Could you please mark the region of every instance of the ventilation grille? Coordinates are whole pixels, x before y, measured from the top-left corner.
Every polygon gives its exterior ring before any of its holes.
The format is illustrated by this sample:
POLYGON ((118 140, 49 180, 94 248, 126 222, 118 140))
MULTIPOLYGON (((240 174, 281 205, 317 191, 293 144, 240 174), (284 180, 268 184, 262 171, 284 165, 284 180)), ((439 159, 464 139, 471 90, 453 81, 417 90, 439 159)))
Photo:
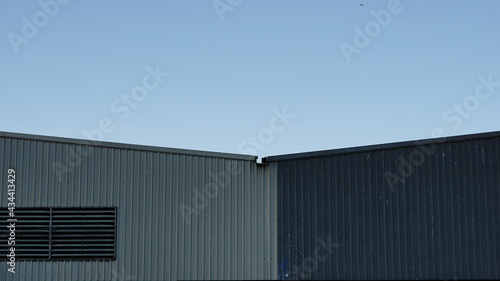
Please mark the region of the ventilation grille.
POLYGON ((9 245, 10 230, 8 226, 14 221, 9 221, 9 213, 5 208, 0 215, 0 257, 6 260, 9 247, 15 247, 16 260, 115 260, 116 224, 116 207, 110 208, 15 208, 15 245, 9 245))

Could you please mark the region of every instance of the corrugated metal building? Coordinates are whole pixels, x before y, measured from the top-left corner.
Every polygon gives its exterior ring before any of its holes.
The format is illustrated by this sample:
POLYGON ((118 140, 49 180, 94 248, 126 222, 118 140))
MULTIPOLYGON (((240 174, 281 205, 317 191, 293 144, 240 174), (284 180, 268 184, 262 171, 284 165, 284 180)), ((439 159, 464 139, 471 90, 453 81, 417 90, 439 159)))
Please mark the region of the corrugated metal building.
POLYGON ((251 156, 59 138, 0 132, 0 206, 5 210, 0 216, 0 254, 6 262, 11 252, 7 242, 12 233, 9 203, 15 202, 16 274, 8 272, 10 265, 5 262, 0 265, 0 280, 158 280, 203 279, 427 279, 500 278, 500 132, 414 142, 409 142, 267 157, 262 166, 251 156))
MULTIPOLYGON (((8 203, 8 170, 15 170, 15 213, 19 218, 15 232, 17 242, 17 256, 15 274, 7 271, 10 267, 5 261, 0 264, 0 280, 166 280, 189 279, 277 279, 277 215, 275 179, 272 169, 256 164, 256 156, 250 156, 89 141, 2 132, 0 136, 0 177, 1 181, 0 202, 5 211, 8 203), (116 207, 115 228, 115 248, 105 249, 97 238, 84 247, 60 238, 56 235, 82 238, 62 229, 69 218, 55 213, 75 211, 67 207, 87 207, 77 211, 90 218, 89 207, 116 207), (81 256, 66 260, 58 256, 71 249, 91 253, 96 256, 81 256), (19 259, 23 252, 37 246, 37 260, 24 261, 19 259), (99 253, 109 250, 114 257, 100 260, 99 253), (30 237, 31 233, 43 232, 39 229, 47 232, 47 236, 30 237), (22 210, 33 206, 35 210, 22 210)), ((103 231, 102 222, 95 217, 86 226, 80 226, 89 239, 103 231)), ((1 255, 5 259, 7 252, 6 211, 2 219, 1 255)), ((113 231, 113 225, 105 228, 113 231)))
POLYGON ((500 279, 500 132, 414 142, 409 142, 270 157, 266 159, 270 166, 278 171, 279 279, 500 279))

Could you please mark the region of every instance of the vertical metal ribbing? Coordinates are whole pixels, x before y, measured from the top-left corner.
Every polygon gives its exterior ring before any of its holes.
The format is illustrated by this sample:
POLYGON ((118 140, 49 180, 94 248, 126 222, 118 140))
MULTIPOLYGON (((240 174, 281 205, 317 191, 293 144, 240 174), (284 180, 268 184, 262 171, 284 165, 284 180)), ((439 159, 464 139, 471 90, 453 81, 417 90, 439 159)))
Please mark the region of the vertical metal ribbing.
MULTIPOLYGON (((255 209, 264 206, 253 198, 262 197, 263 169, 254 170, 254 156, 245 156, 121 144, 101 143, 89 149, 68 166, 66 159, 71 156, 66 144, 73 144, 76 151, 89 143, 85 141, 56 138, 19 135, 13 140, 0 131, 0 155, 6 155, 0 162, 0 177, 5 171, 5 164, 32 163, 31 145, 41 145, 40 153, 35 154, 36 165, 20 166, 18 173, 23 174, 23 191, 19 196, 25 208, 44 208, 43 223, 44 231, 49 230, 49 235, 43 236, 45 256, 40 260, 39 252, 29 253, 36 259, 16 268, 16 276, 36 276, 36 280, 106 280, 115 279, 126 280, 207 279, 221 279, 235 277, 242 280, 254 276, 276 278, 260 264, 275 262, 277 256, 266 257, 259 242, 266 233, 266 224, 259 222, 264 210, 254 214, 255 209), (64 209, 68 208, 87 209, 91 207, 107 208, 115 207, 115 262, 103 261, 104 253, 98 250, 94 252, 85 246, 98 260, 80 261, 79 249, 80 239, 67 239, 80 237, 81 211, 64 209), (67 185, 65 195, 50 197, 59 176, 67 185), (179 204, 184 204, 196 212, 187 224, 179 208, 179 204), (209 199, 203 194, 208 186, 219 187, 217 195, 209 199), (255 229, 257 239, 244 239, 250 231, 244 232, 251 224, 255 229), (155 227, 150 215, 156 211, 161 219, 160 227, 155 227), (150 163, 158 154, 162 160, 155 169, 150 168, 150 163), (204 196, 206 205, 193 204, 194 196, 204 196), (146 246, 150 242, 161 254, 157 255, 146 246), (117 180, 112 184, 92 184, 99 182, 105 183, 104 178, 117 180), (245 248, 259 248, 252 256, 245 248), (237 160, 238 167, 233 174, 231 164, 237 160), (108 194, 120 194, 118 201, 108 194), (248 269, 258 269, 263 271, 256 274, 248 269), (114 168, 112 160, 119 160, 119 164, 114 168), (226 200, 234 194, 235 202, 226 200), (155 203, 155 194, 159 194, 158 199, 160 203, 155 203), (227 215, 233 213, 238 214, 234 218, 227 215), (46 194, 41 197, 32 194, 46 194)), ((113 258, 113 245, 106 244, 107 257, 113 258)), ((110 231, 114 228, 106 223, 106 229, 110 231)), ((271 240, 278 240, 270 233, 271 240)), ((6 194, 0 192, 0 199, 6 194)))

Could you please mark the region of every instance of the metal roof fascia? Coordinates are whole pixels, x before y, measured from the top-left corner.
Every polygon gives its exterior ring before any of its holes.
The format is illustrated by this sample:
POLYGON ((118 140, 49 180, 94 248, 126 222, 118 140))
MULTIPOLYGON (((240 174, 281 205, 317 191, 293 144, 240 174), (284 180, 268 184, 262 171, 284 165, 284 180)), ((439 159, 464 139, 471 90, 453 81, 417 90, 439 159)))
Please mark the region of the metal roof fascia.
POLYGON ((143 145, 119 143, 113 142, 71 138, 48 136, 36 135, 32 134, 16 133, 0 131, 0 137, 43 141, 64 143, 82 145, 123 149, 138 150, 156 152, 202 156, 240 160, 256 161, 258 157, 257 156, 249 155, 226 153, 206 151, 174 148, 163 147, 143 145))
POLYGON ((375 151, 398 148, 437 144, 482 139, 500 137, 500 131, 494 131, 496 132, 491 132, 471 134, 436 138, 408 141, 397 142, 391 143, 372 145, 326 150, 279 155, 265 157, 261 160, 265 163, 276 161, 282 161, 307 158, 320 157, 352 153, 375 151))

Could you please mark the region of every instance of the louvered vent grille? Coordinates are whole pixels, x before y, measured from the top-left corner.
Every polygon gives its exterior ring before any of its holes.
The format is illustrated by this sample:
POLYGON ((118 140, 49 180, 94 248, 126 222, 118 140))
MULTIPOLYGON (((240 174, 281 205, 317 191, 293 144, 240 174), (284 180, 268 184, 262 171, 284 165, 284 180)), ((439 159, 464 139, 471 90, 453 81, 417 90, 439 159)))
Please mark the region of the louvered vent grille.
POLYGON ((8 226, 12 221, 8 221, 8 211, 4 210, 0 216, 0 230, 1 242, 0 257, 6 259, 7 252, 10 247, 16 247, 16 260, 115 260, 116 224, 116 208, 15 208, 15 245, 8 245, 10 233, 8 226))

